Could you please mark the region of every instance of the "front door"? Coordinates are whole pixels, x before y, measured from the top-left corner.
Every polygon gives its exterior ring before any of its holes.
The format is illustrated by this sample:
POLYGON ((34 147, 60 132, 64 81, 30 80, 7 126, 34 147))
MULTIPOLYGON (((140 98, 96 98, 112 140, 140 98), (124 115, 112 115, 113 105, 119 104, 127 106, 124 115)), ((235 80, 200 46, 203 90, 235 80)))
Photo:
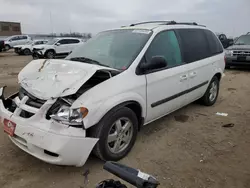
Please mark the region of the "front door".
POLYGON ((15 45, 19 45, 19 40, 20 42, 19 36, 16 36, 12 37, 10 41, 12 42, 10 43, 12 47, 17 46, 15 45))
POLYGON ((63 40, 59 40, 56 44, 56 51, 57 55, 61 55, 66 54, 70 52, 70 45, 68 44, 68 40, 70 39, 61 39, 63 40))
POLYGON ((149 62, 154 56, 161 56, 165 58, 168 64, 167 68, 162 70, 157 71, 146 75, 147 87, 147 113, 146 122, 149 122, 167 114, 183 106, 186 102, 186 93, 185 93, 188 88, 188 72, 186 69, 186 65, 183 63, 178 41, 174 31, 165 31, 159 33, 154 39, 148 49, 145 55, 145 63, 149 62))

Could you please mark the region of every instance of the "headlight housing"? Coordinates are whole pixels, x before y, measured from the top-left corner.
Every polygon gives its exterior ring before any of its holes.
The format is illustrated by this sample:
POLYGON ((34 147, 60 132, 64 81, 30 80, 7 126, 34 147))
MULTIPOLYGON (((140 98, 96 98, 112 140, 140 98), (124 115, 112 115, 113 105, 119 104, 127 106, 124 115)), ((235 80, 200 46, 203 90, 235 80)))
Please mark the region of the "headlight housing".
POLYGON ((233 51, 231 50, 226 50, 225 53, 226 56, 233 56, 233 51))
POLYGON ((63 105, 58 111, 56 114, 50 116, 52 119, 63 124, 75 127, 83 127, 83 118, 85 118, 86 117, 88 113, 88 109, 84 107, 82 107, 75 109, 71 109, 70 107, 63 105))

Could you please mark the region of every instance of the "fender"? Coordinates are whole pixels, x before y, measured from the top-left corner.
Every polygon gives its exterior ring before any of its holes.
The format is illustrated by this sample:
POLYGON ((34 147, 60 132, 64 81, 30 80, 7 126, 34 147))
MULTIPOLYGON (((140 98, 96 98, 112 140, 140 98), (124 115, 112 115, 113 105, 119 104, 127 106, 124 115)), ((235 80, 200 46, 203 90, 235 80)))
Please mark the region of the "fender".
POLYGON ((114 96, 111 97, 101 102, 97 103, 93 103, 89 102, 90 103, 85 103, 89 110, 89 115, 86 116, 83 121, 84 123, 84 127, 87 129, 96 124, 102 119, 105 114, 115 107, 125 102, 134 101, 139 103, 141 107, 142 111, 141 117, 142 116, 144 119, 146 115, 146 102, 144 98, 138 94, 133 92, 128 92, 126 93, 122 93, 118 95, 114 96))

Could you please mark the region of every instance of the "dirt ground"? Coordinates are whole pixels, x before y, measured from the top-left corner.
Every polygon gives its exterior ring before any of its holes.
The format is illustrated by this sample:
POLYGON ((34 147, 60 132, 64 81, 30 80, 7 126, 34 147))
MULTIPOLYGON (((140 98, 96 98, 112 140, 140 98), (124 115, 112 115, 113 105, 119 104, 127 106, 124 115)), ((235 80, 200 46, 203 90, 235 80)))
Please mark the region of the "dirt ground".
MULTIPOLYGON (((250 101, 248 98, 250 95, 250 70, 233 70, 225 71, 225 76, 222 80, 220 94, 217 103, 212 107, 205 107, 198 104, 192 104, 160 120, 144 127, 138 136, 135 146, 127 157, 120 162, 142 170, 157 177, 161 184, 160 187, 183 188, 250 188, 250 162, 249 158, 250 152, 250 101), (223 117, 216 115, 216 112, 223 112, 228 113, 228 117, 223 117), (233 123, 233 127, 223 127, 224 124, 233 123), (186 120, 180 123, 179 119, 186 120)), ((80 168, 74 167, 64 167, 47 164, 27 154, 16 147, 2 131, 0 131, 0 187, 3 188, 76 188, 93 188, 101 180, 114 177, 102 169, 103 162, 96 158, 91 156, 84 167, 80 168), (86 179, 83 174, 89 170, 89 174, 86 179)), ((7 92, 10 93, 16 90, 18 86, 17 81, 17 74, 31 59, 31 57, 17 56, 10 52, 8 53, 0 53, 0 86, 5 85, 9 86, 7 92)))

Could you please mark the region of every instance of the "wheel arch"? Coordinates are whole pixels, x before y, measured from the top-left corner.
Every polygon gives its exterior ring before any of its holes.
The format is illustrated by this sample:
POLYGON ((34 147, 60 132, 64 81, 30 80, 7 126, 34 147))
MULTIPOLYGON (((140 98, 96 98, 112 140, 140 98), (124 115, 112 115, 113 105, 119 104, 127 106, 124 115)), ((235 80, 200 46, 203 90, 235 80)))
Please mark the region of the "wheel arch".
POLYGON ((127 100, 129 101, 122 102, 116 105, 107 111, 97 123, 92 126, 87 127, 86 132, 87 130, 87 136, 90 129, 94 127, 104 118, 106 114, 110 113, 111 111, 115 111, 120 108, 125 107, 126 107, 133 111, 135 114, 138 120, 138 131, 140 130, 144 123, 144 119, 145 119, 143 116, 143 108, 139 102, 134 100, 127 100))
POLYGON ((54 51, 52 52, 56 53, 55 49, 49 48, 51 49, 47 49, 45 52, 45 56, 49 51, 54 51))
POLYGON ((213 77, 217 77, 219 81, 220 81, 222 77, 222 73, 221 72, 217 72, 213 77))
POLYGON ((25 48, 21 50, 23 51, 22 52, 24 52, 26 50, 28 50, 30 54, 32 52, 29 48, 25 48))

